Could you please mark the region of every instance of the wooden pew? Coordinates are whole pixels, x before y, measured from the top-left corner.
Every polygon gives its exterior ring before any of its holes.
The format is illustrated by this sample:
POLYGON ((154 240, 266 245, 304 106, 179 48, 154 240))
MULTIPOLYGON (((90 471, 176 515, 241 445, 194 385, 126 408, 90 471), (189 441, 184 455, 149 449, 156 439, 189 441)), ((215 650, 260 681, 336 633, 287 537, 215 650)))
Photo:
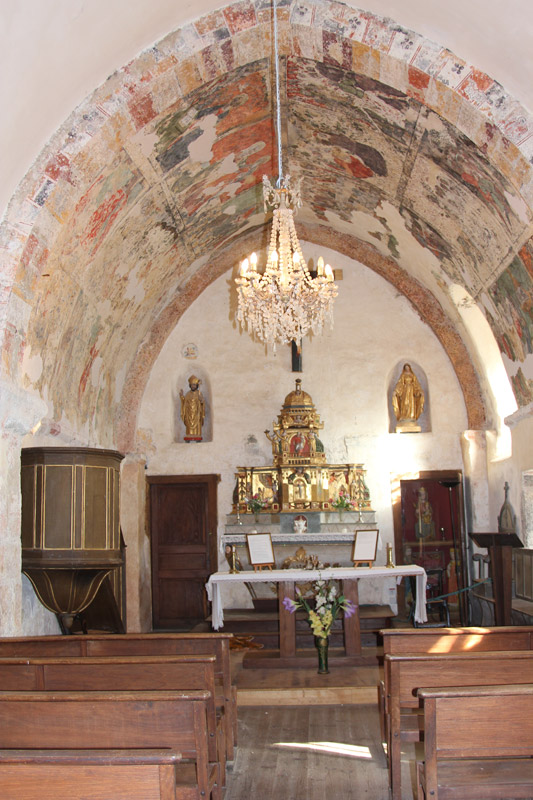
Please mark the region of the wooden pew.
POLYGON ((509 626, 507 627, 475 627, 453 628, 415 628, 384 629, 379 632, 383 640, 383 654, 398 655, 424 653, 440 653, 464 651, 495 650, 520 650, 532 648, 533 626, 509 626))
POLYGON ((405 656, 386 656, 390 678, 390 690, 388 698, 388 732, 389 774, 393 800, 401 800, 401 741, 420 741, 421 723, 417 690, 429 687, 451 687, 485 685, 510 685, 533 681, 533 651, 501 651, 405 656))
POLYGON ((417 762, 417 800, 449 800, 459 797, 463 800, 476 800, 480 798, 532 798, 533 791, 533 685, 507 686, 503 685, 452 689, 427 689, 418 691, 424 710, 424 742, 425 762, 417 762))
POLYGON ((85 691, 89 690, 108 691, 168 691, 206 689, 209 693, 207 705, 208 747, 209 760, 220 764, 222 786, 225 784, 225 739, 222 719, 218 725, 215 703, 215 655, 184 655, 178 656, 138 656, 55 658, 0 658, 0 689, 24 691, 85 691))
POLYGON ((0 638, 0 657, 15 656, 104 656, 127 655, 163 655, 214 654, 216 658, 216 703, 222 709, 229 724, 226 725, 226 759, 232 761, 234 757, 234 749, 237 739, 237 716, 236 689, 232 682, 229 646, 232 634, 216 633, 201 633, 197 634, 181 633, 133 633, 131 634, 101 634, 82 636, 62 636, 16 637, 0 638))
MULTIPOLYGON (((218 765, 208 761, 207 713, 208 691, 172 692, 92 692, 15 692, 1 691, 0 696, 0 749, 43 749, 43 744, 48 749, 91 749, 108 750, 140 748, 171 748, 181 753, 183 758, 193 761, 196 798, 222 800, 218 765)), ((183 774, 188 765, 180 765, 176 770, 176 784, 191 784, 183 774)))
MULTIPOLYGON (((383 642, 383 655, 404 655, 511 650, 531 650, 533 645, 533 626, 510 626, 506 627, 424 628, 384 629, 380 631, 383 642)), ((389 678, 387 671, 387 663, 384 657, 384 677, 378 684, 378 704, 382 742, 386 743, 388 739, 387 721, 388 717, 387 701, 389 678)))
POLYGON ((66 797, 70 800, 171 800, 192 800, 198 795, 194 787, 176 784, 176 769, 182 756, 174 750, 127 750, 0 750, 0 797, 4 800, 55 800, 66 797))

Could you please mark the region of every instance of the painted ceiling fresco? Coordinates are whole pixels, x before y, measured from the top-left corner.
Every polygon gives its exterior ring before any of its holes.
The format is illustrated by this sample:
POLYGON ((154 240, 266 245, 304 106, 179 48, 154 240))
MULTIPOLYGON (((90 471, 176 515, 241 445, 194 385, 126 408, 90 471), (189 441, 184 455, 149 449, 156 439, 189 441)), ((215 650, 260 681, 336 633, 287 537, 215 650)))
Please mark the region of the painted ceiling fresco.
MULTIPOLYGON (((269 4, 239 2, 172 34, 98 89, 65 125, 24 182, 1 234, 8 246, 14 278, 4 340, 2 370, 48 399, 55 413, 80 430, 116 425, 119 414, 130 420, 153 360, 181 313, 209 282, 236 264, 252 236, 266 235, 260 179, 275 175, 269 4)), ((459 318, 447 290, 452 283, 464 286, 485 311, 507 363, 520 406, 533 400, 533 369, 525 362, 532 353, 533 321, 532 224, 533 184, 527 153, 533 128, 497 85, 450 54, 391 23, 337 3, 288 1, 282 4, 282 100, 284 115, 285 172, 303 180, 302 220, 308 238, 319 240, 325 225, 336 236, 366 243, 383 261, 402 271, 424 293, 428 324, 435 328, 429 308, 445 314, 452 328, 459 318)))

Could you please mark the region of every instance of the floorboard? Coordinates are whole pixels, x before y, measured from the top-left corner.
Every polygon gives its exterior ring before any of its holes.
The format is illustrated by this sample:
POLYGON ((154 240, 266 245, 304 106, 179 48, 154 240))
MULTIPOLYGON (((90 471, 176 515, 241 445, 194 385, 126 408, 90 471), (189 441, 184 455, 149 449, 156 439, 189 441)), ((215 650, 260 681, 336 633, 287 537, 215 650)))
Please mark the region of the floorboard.
MULTIPOLYGON (((316 670, 258 670, 242 669, 242 653, 232 653, 232 666, 240 703, 238 710, 239 742, 233 767, 227 774, 226 800, 357 800, 388 800, 388 774, 385 756, 381 745, 376 695, 376 686, 382 670, 378 667, 362 667, 331 669, 329 675, 318 675, 316 670), (354 690, 355 702, 344 702, 348 689, 354 690), (285 697, 290 701, 284 706, 285 697)), ((402 768, 403 800, 412 800, 415 796, 415 745, 406 744, 402 768)))
MULTIPOLYGON (((246 707, 239 710, 239 744, 233 768, 228 774, 225 800, 249 800, 253 798, 284 800, 343 800, 347 798, 367 798, 371 800, 388 800, 388 776, 386 762, 379 739, 379 726, 376 706, 345 706, 246 707)), ((406 761, 403 800, 414 800, 409 765, 406 761)))

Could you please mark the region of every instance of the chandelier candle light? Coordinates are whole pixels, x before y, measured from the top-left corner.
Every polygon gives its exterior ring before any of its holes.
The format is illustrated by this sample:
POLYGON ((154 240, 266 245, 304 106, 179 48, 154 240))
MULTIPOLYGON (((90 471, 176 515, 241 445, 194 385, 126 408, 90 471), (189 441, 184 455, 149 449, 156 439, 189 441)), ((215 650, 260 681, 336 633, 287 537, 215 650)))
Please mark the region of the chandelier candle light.
POLYGON ((272 231, 268 250, 266 266, 262 274, 257 269, 257 255, 253 253, 241 263, 240 276, 235 279, 238 293, 238 310, 237 317, 242 327, 246 324, 249 331, 275 350, 277 344, 295 342, 299 345, 303 336, 310 332, 321 334, 325 321, 332 323, 333 304, 337 291, 332 268, 320 257, 317 262, 316 277, 312 277, 304 258, 294 224, 294 211, 301 206, 300 183, 295 189, 291 187, 289 175, 283 176, 282 156, 277 23, 277 0, 273 0, 276 100, 276 124, 279 176, 275 186, 263 175, 263 194, 266 212, 268 204, 273 210, 272 231))

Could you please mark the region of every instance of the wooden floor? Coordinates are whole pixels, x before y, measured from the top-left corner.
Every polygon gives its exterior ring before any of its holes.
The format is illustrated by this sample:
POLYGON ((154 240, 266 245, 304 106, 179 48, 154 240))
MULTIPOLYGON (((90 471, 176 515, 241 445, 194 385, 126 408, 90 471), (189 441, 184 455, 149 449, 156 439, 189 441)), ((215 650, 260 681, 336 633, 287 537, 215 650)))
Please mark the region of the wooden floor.
MULTIPOLYGON (((376 687, 380 672, 378 667, 333 668, 327 676, 318 675, 315 670, 264 670, 242 669, 242 654, 232 653, 233 669, 238 692, 239 739, 236 757, 232 769, 228 770, 225 800, 335 800, 366 798, 373 800, 388 800, 388 776, 386 762, 381 743, 376 698, 376 687), (356 690, 352 701, 346 701, 346 690, 356 690)), ((407 745, 403 766, 403 800, 413 800, 415 754, 413 745, 407 745)))

